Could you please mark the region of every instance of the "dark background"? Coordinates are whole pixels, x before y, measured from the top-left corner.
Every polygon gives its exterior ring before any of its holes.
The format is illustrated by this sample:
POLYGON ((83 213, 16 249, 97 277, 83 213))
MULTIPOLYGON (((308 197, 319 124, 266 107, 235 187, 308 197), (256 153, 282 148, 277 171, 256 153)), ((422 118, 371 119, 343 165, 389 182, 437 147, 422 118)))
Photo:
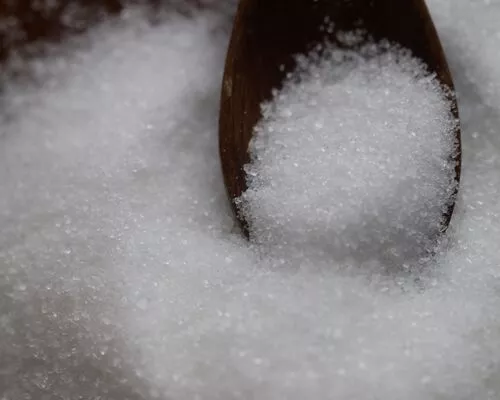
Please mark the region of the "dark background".
POLYGON ((0 0, 0 61, 4 60, 15 50, 29 52, 30 44, 40 41, 50 42, 59 41, 65 36, 85 31, 89 27, 107 15, 119 13, 125 5, 136 4, 145 4, 151 6, 152 14, 159 9, 168 9, 188 15, 192 12, 193 8, 217 8, 217 4, 222 5, 227 0, 0 0))

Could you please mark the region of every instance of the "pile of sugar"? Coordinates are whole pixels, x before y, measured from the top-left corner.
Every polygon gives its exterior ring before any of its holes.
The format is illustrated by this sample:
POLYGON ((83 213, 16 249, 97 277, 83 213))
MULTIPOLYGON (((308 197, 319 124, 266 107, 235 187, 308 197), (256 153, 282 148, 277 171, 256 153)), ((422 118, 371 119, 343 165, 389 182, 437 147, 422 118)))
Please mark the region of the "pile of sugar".
POLYGON ((250 236, 260 245, 291 248, 309 244, 324 258, 329 255, 338 261, 353 258, 359 262, 377 260, 385 264, 408 265, 430 253, 437 242, 455 187, 455 165, 450 159, 456 151, 455 120, 445 91, 424 65, 405 50, 385 43, 364 45, 357 51, 328 47, 323 53, 300 57, 298 70, 290 76, 284 86, 263 109, 263 118, 256 128, 254 137, 250 145, 251 163, 246 166, 248 189, 238 201, 243 217, 249 222, 250 236))
POLYGON ((222 182, 217 150, 217 106, 227 34, 219 27, 227 24, 214 14, 202 14, 191 20, 174 16, 152 27, 137 16, 109 22, 45 60, 36 60, 27 66, 40 80, 15 83, 4 88, 0 145, 0 392, 5 399, 239 399, 423 399, 496 400, 500 395, 500 321, 499 270, 500 210, 499 141, 492 127, 499 126, 496 83, 485 78, 500 78, 500 64, 488 64, 493 54, 480 49, 499 46, 498 9, 494 2, 435 0, 431 2, 455 74, 463 118, 464 172, 458 208, 449 235, 449 248, 441 254, 422 288, 399 276, 381 274, 361 268, 344 268, 328 259, 263 258, 236 233, 222 182), (452 19, 462 15, 461 30, 477 47, 458 41, 452 19))

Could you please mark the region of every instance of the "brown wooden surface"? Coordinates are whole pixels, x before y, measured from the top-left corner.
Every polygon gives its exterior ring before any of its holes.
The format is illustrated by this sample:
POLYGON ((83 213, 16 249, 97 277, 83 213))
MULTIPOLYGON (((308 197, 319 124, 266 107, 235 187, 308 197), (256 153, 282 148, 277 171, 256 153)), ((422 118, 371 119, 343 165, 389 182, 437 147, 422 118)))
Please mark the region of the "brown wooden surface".
POLYGON ((39 41, 58 41, 64 36, 84 31, 106 15, 115 14, 121 11, 126 4, 144 4, 149 6, 153 9, 158 8, 170 8, 183 13, 188 13, 193 6, 202 7, 220 4, 226 0, 55 0, 0 0, 0 62, 8 58, 12 51, 26 49, 29 44, 39 41), (71 18, 66 17, 71 14, 71 18))
MULTIPOLYGON (((230 199, 238 197, 246 188, 245 174, 242 167, 249 161, 247 149, 255 125, 261 117, 259 104, 271 98, 271 90, 279 87, 286 73, 294 68, 293 55, 308 52, 327 38, 336 43, 336 31, 366 30, 374 40, 388 39, 412 50, 414 55, 424 61, 432 72, 436 72, 441 82, 453 89, 453 83, 438 36, 424 1, 418 0, 241 0, 235 20, 230 45, 228 50, 222 88, 219 128, 219 147, 225 183, 230 199), (334 22, 335 30, 329 34, 319 29, 328 20, 334 22), (285 70, 280 69, 280 65, 285 65, 285 70)), ((238 215, 236 206, 232 200, 233 210, 247 235, 246 223, 238 215)), ((453 204, 446 214, 444 229, 448 226, 453 210, 453 204)), ((455 158, 457 164, 457 178, 460 174, 460 153, 455 158)), ((458 119, 458 109, 453 98, 453 113, 458 119)), ((460 128, 455 131, 460 142, 460 128)))

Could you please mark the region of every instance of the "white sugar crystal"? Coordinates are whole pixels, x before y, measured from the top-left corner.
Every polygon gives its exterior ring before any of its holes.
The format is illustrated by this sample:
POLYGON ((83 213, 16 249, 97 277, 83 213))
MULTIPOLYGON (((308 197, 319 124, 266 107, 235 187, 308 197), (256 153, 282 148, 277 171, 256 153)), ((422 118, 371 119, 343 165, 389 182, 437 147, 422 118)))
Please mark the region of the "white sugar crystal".
POLYGON ((90 32, 88 37, 62 46, 51 59, 40 59, 25 67, 39 79, 13 82, 2 93, 0 135, 0 398, 16 399, 278 399, 497 400, 500 396, 500 298, 499 294, 500 182, 499 106, 493 99, 500 73, 494 49, 500 31, 498 1, 430 0, 455 75, 462 115, 464 167, 458 207, 444 247, 436 257, 435 266, 416 284, 405 276, 362 267, 359 260, 338 263, 329 251, 324 255, 284 251, 266 258, 233 231, 233 222, 222 181, 217 150, 217 107, 227 37, 218 14, 200 14, 191 20, 172 15, 151 27, 133 12, 126 19, 114 20, 90 32))
POLYGON ((315 54, 299 59, 300 66, 271 101, 263 107, 263 119, 257 126, 250 146, 251 163, 246 166, 248 189, 238 201, 243 215, 248 222, 252 239, 261 244, 299 246, 303 248, 306 243, 340 261, 351 256, 360 261, 374 258, 402 264, 430 250, 436 243, 448 205, 453 201, 455 165, 450 159, 456 152, 455 121, 445 92, 435 78, 427 72, 425 66, 402 49, 382 43, 366 45, 357 52, 330 48, 320 56, 315 54))

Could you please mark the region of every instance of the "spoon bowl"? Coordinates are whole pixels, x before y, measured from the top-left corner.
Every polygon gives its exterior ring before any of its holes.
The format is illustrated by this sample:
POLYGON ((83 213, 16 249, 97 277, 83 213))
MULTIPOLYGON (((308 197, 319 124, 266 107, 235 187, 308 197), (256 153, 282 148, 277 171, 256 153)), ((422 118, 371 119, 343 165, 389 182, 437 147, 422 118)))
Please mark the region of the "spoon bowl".
MULTIPOLYGON (((261 117, 261 104, 271 99, 273 90, 280 89, 285 78, 295 67, 295 55, 308 53, 327 41, 345 48, 349 46, 345 42, 339 43, 338 33, 358 31, 365 41, 369 39, 374 41, 387 40, 411 50, 413 55, 424 62, 431 73, 435 73, 439 81, 453 92, 453 82, 439 38, 424 0, 241 0, 236 15, 226 60, 222 87, 219 126, 219 147, 224 181, 233 210, 244 232, 248 237, 248 225, 238 211, 235 201, 247 188, 244 166, 250 160, 248 146, 255 126, 261 117)), ((450 160, 456 163, 456 180, 460 178, 460 129, 457 123, 456 133, 458 151, 450 155, 450 160)), ((444 232, 449 224, 454 206, 453 201, 446 211, 442 231, 444 232)), ((451 111, 458 121, 458 110, 455 97, 450 93, 451 111)))

